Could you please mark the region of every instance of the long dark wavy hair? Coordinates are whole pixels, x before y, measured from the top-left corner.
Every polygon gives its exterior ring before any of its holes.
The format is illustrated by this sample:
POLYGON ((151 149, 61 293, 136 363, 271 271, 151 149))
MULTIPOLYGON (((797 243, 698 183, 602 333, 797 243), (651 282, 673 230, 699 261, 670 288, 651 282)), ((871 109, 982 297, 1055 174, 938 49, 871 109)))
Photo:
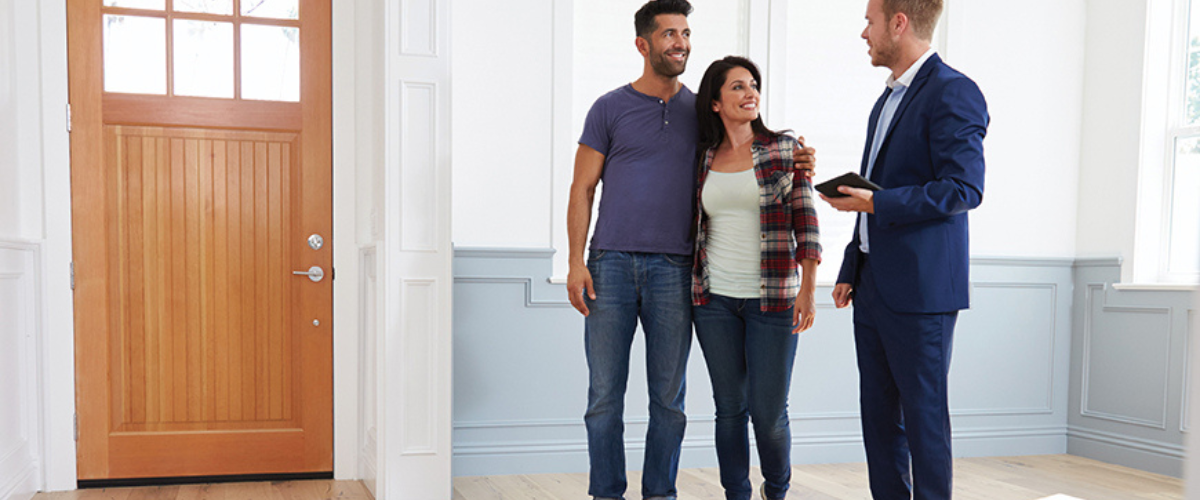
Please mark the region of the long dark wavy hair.
MULTIPOLYGON (((725 132, 724 125, 719 115, 712 110, 712 103, 720 99, 721 89, 726 81, 728 72, 735 67, 742 67, 748 70, 762 91, 762 78, 757 66, 747 58, 736 56, 728 56, 714 62, 707 68, 700 85, 695 103, 700 131, 699 150, 703 151, 719 145, 724 138, 725 132)), ((761 112, 752 122, 751 126, 756 135, 764 135, 771 138, 779 137, 780 133, 769 129, 764 125, 761 112)))

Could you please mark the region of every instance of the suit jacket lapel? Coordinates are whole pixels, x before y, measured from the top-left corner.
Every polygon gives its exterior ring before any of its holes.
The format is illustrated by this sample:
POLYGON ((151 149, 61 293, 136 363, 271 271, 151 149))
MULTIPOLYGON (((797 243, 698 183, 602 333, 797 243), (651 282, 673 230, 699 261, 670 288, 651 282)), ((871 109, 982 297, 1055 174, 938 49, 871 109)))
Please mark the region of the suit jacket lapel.
POLYGON ((890 94, 890 89, 886 88, 875 104, 870 115, 868 125, 868 130, 860 167, 860 175, 865 177, 869 159, 870 151, 877 127, 880 115, 884 104, 890 94))
MULTIPOLYGON (((880 157, 884 150, 888 145, 890 138, 900 120, 912 101, 927 81, 934 68, 942 62, 937 54, 933 54, 920 69, 917 74, 912 83, 904 95, 889 125, 880 148, 880 157)), ((880 159, 877 159, 877 166, 880 159)))

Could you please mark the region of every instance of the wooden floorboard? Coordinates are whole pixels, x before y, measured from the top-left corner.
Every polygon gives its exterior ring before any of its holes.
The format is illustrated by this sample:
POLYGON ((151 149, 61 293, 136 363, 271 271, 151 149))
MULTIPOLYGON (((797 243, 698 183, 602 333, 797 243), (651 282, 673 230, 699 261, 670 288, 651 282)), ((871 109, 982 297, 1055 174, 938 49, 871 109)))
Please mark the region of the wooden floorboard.
MULTIPOLYGON (((1182 500, 1184 483, 1178 479, 1068 455, 971 458, 955 460, 955 500, 1033 500, 1062 495, 1053 500, 1182 500)), ((368 490, 359 481, 304 481, 232 483, 124 488, 93 489, 38 494, 33 500, 373 500, 368 490)), ((587 500, 587 473, 459 477, 454 479, 452 500, 587 500)), ((790 500, 846 500, 869 499, 865 463, 794 465, 790 500)), ((717 468, 681 469, 677 482, 680 500, 724 500, 717 468)), ((638 500, 640 474, 630 472, 628 499, 638 500)), ((753 469, 751 476, 755 486, 762 481, 759 471, 753 469)))

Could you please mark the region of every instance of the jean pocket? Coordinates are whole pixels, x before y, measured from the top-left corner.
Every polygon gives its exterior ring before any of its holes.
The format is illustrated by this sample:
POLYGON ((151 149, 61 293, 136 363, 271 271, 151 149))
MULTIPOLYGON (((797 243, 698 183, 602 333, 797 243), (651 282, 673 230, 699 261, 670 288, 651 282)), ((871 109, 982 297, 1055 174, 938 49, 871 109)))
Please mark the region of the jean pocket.
POLYGON ((607 254, 607 250, 593 249, 589 251, 589 256, 588 258, 589 262, 597 261, 603 258, 607 254))
POLYGON ((680 267, 691 267, 693 263, 693 255, 663 254, 663 257, 669 264, 680 267))

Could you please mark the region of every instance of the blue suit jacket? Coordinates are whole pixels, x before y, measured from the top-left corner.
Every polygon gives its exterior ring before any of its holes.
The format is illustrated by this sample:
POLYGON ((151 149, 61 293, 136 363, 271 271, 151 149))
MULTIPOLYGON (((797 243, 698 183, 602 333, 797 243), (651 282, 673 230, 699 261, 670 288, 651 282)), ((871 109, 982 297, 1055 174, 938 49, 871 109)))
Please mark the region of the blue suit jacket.
MULTIPOLYGON (((967 212, 982 202, 985 164, 982 145, 989 119, 984 98, 974 81, 945 64, 935 53, 924 63, 900 103, 880 149, 870 179, 884 189, 874 193, 874 214, 867 217, 871 265, 882 301, 892 310, 904 313, 935 313, 955 311, 969 307, 969 245, 967 212)), ((862 257, 857 225, 853 239, 846 249, 837 283, 856 284, 862 257)), ((872 110, 860 173, 865 174, 872 139, 888 91, 884 91, 872 110)))

